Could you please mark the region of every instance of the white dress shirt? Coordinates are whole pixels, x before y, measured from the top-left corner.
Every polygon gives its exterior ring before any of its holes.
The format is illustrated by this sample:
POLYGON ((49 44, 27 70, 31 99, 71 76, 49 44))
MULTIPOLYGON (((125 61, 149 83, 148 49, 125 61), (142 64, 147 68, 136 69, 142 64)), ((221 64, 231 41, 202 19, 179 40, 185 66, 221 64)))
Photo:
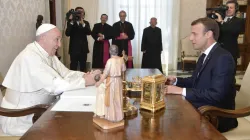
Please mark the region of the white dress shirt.
MULTIPOLYGON (((83 21, 82 27, 84 28, 85 27, 85 23, 83 21)), ((79 27, 80 22, 78 20, 77 23, 79 27)), ((72 25, 75 23, 71 22, 69 23, 72 25)))
POLYGON ((226 23, 229 18, 231 20, 233 16, 228 16, 230 17, 225 17, 224 19, 224 23, 225 21, 226 23))

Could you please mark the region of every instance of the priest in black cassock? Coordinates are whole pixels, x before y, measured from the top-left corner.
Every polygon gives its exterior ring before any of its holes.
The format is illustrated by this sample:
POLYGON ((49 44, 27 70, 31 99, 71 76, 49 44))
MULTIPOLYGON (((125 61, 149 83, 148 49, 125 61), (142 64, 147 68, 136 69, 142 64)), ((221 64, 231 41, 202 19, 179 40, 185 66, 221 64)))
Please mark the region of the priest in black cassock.
POLYGON ((156 28, 157 20, 157 19, 153 17, 150 21, 150 26, 144 29, 143 34, 141 46, 141 50, 143 53, 142 64, 142 68, 156 68, 163 72, 162 69, 161 59, 162 45, 162 38, 161 29, 157 27, 156 28))
MULTIPOLYGON (((118 45, 119 51, 118 55, 121 56, 122 56, 122 51, 124 50, 126 55, 128 56, 132 56, 132 49, 131 40, 133 40, 135 35, 135 33, 132 24, 129 22, 125 21, 126 17, 126 12, 122 10, 122 11, 119 12, 120 21, 117 22, 113 24, 113 28, 114 34, 112 35, 114 35, 112 40, 112 44, 118 45)), ((127 68, 133 68, 133 61, 131 60, 129 60, 126 65, 127 65, 127 68)))
POLYGON ((112 26, 106 23, 108 19, 108 15, 104 14, 102 14, 101 17, 101 23, 96 23, 93 28, 91 35, 95 41, 94 43, 93 50, 93 55, 92 68, 104 68, 108 59, 109 59, 109 47, 110 45, 108 40, 112 38, 113 31, 112 33, 112 26))

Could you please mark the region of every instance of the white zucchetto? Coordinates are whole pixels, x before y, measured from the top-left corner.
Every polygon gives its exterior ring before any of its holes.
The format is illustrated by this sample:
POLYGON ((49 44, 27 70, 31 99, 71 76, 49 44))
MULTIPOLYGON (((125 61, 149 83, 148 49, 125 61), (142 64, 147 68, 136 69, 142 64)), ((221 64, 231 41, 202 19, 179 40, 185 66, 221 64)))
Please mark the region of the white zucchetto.
POLYGON ((38 36, 46 32, 55 28, 56 28, 56 26, 52 24, 44 23, 46 24, 43 24, 38 28, 36 32, 36 36, 38 36))

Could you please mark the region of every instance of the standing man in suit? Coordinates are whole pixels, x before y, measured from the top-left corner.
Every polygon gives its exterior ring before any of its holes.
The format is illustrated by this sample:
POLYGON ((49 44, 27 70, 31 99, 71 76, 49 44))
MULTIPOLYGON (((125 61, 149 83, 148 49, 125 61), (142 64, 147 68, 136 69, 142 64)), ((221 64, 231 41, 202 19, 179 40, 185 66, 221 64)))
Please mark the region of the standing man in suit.
POLYGON ((238 42, 237 40, 240 33, 244 31, 244 24, 243 20, 235 16, 237 11, 239 10, 239 6, 237 2, 238 1, 231 0, 233 1, 229 1, 225 4, 228 6, 228 10, 226 12, 226 16, 223 20, 221 15, 217 13, 214 13, 219 17, 215 20, 219 23, 220 29, 220 34, 218 42, 221 44, 221 47, 230 52, 232 55, 237 66, 237 58, 241 57, 240 56, 239 53, 238 42))
POLYGON ((72 14, 69 19, 70 19, 67 23, 67 28, 65 34, 70 37, 69 50, 71 64, 70 62, 70 69, 73 70, 77 70, 78 64, 79 61, 80 63, 80 71, 86 72, 86 67, 87 55, 89 52, 87 36, 91 34, 91 31, 90 26, 88 21, 84 20, 85 16, 85 12, 83 8, 81 7, 76 7, 75 10, 76 11, 80 13, 78 19, 79 20, 73 21, 72 18, 72 14))
POLYGON ((101 17, 101 23, 96 23, 93 28, 91 35, 95 41, 94 43, 93 50, 93 55, 92 68, 104 68, 108 59, 109 59, 109 45, 110 47, 109 41, 112 37, 112 27, 108 24, 106 23, 108 19, 108 15, 104 14, 102 14, 101 17))
POLYGON ((142 68, 156 68, 163 72, 162 69, 161 59, 162 45, 162 38, 161 29, 157 27, 156 28, 157 20, 154 16, 150 21, 150 26, 144 29, 143 34, 141 46, 141 50, 143 53, 142 64, 142 68))
MULTIPOLYGON (((235 84, 235 63, 233 58, 231 54, 227 51, 220 47, 219 43, 216 42, 219 36, 219 27, 217 23, 213 19, 207 18, 201 18, 192 22, 191 26, 192 24, 190 39, 193 43, 194 49, 199 50, 203 53, 198 60, 196 68, 191 77, 185 78, 177 78, 173 76, 167 76, 167 82, 168 86, 166 87, 165 94, 176 94, 184 96, 194 107, 198 108, 202 106, 207 105, 215 106, 220 108, 229 109, 235 109, 235 99, 236 91, 234 86, 235 84)), ((233 128, 237 127, 238 123, 236 119, 226 118, 219 118, 219 123, 218 130, 221 132, 225 132, 233 128)))
MULTIPOLYGON (((133 40, 135 35, 135 33, 133 27, 131 23, 127 21, 125 21, 126 17, 126 12, 122 10, 122 11, 119 12, 120 21, 117 22, 113 24, 113 28, 114 34, 112 35, 114 35, 112 40, 112 44, 117 45, 119 50, 118 55, 121 56, 122 56, 122 51, 125 51, 125 54, 128 56, 132 56, 132 49, 131 40, 133 40)), ((127 61, 127 68, 133 68, 133 61, 127 61)))

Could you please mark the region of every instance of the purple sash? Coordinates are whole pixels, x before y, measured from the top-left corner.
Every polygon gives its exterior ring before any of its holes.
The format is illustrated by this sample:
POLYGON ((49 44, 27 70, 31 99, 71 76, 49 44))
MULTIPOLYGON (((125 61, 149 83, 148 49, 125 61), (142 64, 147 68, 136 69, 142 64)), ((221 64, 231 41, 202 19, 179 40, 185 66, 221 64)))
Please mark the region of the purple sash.
MULTIPOLYGON (((128 42, 128 56, 132 56, 132 47, 130 39, 128 42)), ((133 60, 132 58, 132 60, 128 60, 127 64, 128 62, 128 68, 133 68, 133 62, 132 64, 133 60)))
POLYGON ((108 40, 104 40, 103 43, 103 65, 105 68, 106 63, 109 58, 109 41, 108 40))

